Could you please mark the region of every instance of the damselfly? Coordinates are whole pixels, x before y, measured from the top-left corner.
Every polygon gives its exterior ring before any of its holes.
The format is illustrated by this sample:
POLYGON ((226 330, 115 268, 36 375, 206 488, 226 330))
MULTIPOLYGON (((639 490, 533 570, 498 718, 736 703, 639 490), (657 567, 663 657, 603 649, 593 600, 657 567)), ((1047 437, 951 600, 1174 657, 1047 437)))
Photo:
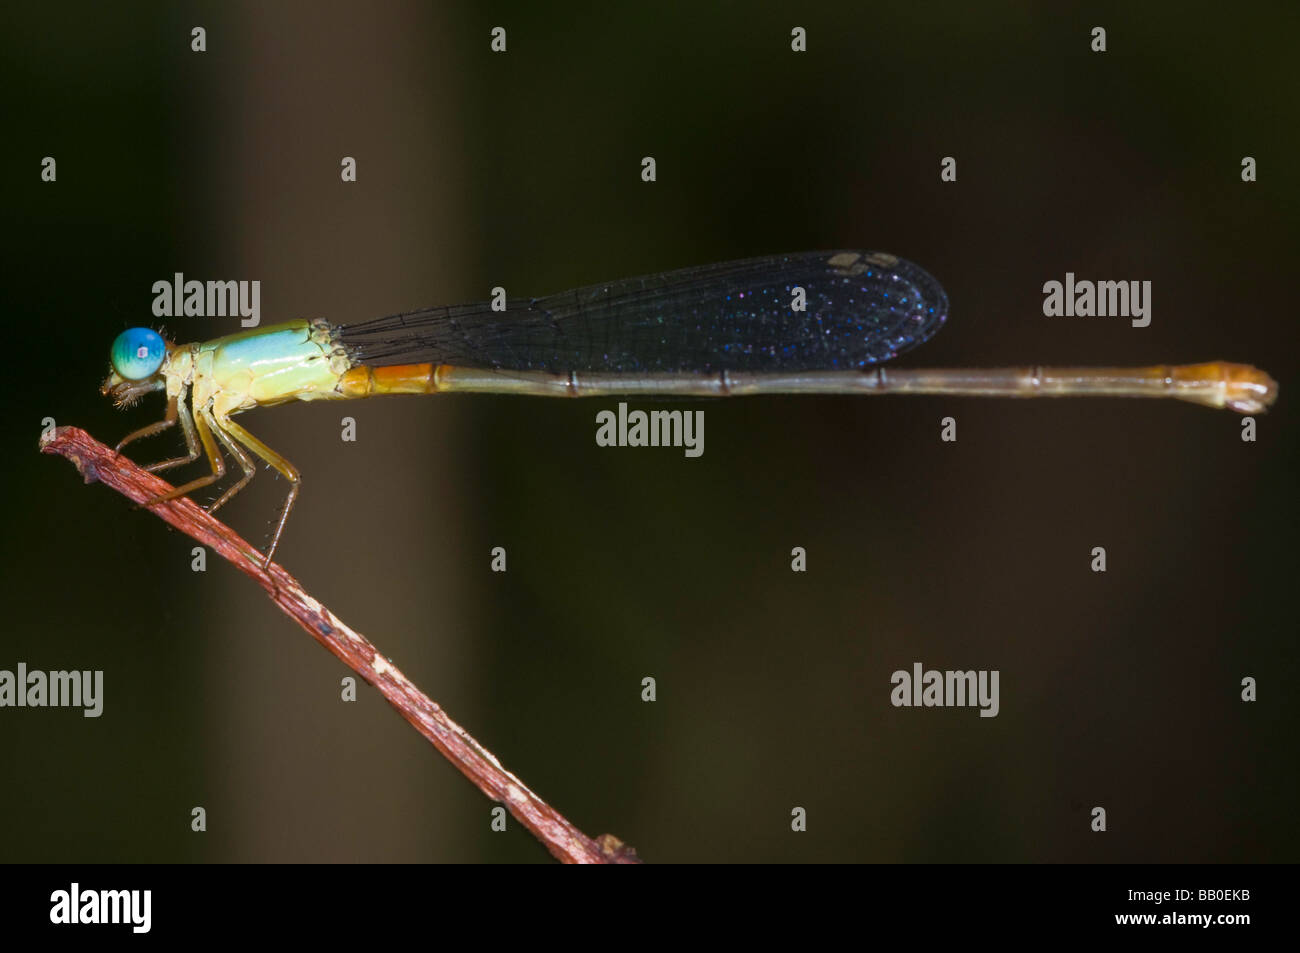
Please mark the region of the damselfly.
POLYGON ((294 400, 344 399, 386 394, 481 392, 560 397, 631 395, 724 397, 763 394, 933 394, 1018 397, 1079 396, 1170 397, 1248 414, 1262 411, 1276 399, 1277 384, 1252 366, 1224 362, 1143 368, 886 369, 882 364, 930 338, 947 319, 948 299, 938 282, 914 264, 884 253, 841 251, 782 255, 704 266, 582 288, 546 297, 433 308, 341 327, 322 320, 299 320, 198 343, 175 344, 149 328, 129 328, 111 346, 112 372, 101 389, 123 407, 151 392, 164 390, 168 402, 164 420, 129 434, 116 448, 180 424, 188 452, 146 467, 155 472, 197 460, 202 445, 212 472, 175 488, 148 505, 190 494, 225 477, 225 462, 213 438, 239 463, 243 475, 206 509, 215 512, 253 479, 256 456, 280 472, 291 484, 264 560, 269 565, 301 485, 298 469, 231 419, 239 412, 294 400))

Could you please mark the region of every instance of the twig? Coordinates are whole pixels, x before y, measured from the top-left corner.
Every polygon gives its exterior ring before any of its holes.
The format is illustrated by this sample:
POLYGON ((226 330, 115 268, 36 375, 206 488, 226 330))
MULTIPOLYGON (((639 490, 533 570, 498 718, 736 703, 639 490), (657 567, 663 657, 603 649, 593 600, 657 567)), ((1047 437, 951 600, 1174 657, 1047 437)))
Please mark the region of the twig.
MULTIPOLYGON (((252 546, 189 499, 178 499, 150 507, 153 513, 196 540, 210 547, 259 584, 275 603, 325 647, 379 691, 390 704, 488 797, 501 803, 561 861, 573 863, 638 863, 635 851, 610 834, 590 839, 528 788, 386 659, 365 637, 348 627, 305 591, 298 582, 274 562, 267 571, 261 567, 261 557, 252 546)), ((87 483, 100 481, 140 505, 170 490, 171 486, 75 427, 61 427, 41 438, 41 452, 61 455, 73 462, 87 483)))

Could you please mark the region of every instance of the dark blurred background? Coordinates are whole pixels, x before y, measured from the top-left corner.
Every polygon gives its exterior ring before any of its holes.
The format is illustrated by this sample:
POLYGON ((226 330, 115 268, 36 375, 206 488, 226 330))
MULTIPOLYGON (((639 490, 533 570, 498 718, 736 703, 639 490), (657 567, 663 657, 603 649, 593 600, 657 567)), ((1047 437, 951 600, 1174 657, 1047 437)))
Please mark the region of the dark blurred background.
MULTIPOLYGON (((97 394, 110 341, 124 327, 151 323, 152 282, 171 277, 261 279, 263 323, 317 316, 343 323, 426 305, 484 299, 496 284, 525 295, 747 255, 835 247, 886 250, 921 263, 947 287, 950 324, 906 366, 1249 361, 1281 381, 1282 400, 1244 444, 1239 416, 1172 402, 778 398, 706 403, 706 453, 596 447, 594 413, 617 403, 468 396, 285 406, 240 420, 304 471, 303 492, 277 558, 322 601, 371 639, 511 769, 589 834, 612 831, 652 861, 1275 861, 1296 859, 1296 263, 1300 258, 1295 5, 1078 4, 754 5, 215 3, 34 5, 8 11, 3 32, 6 369, 3 669, 104 669, 106 711, 0 709, 0 859, 12 861, 545 861, 549 856, 518 826, 492 834, 488 802, 364 685, 355 705, 338 700, 345 670, 219 558, 191 573, 191 541, 35 448, 44 417, 83 427, 108 444, 162 414, 157 398, 122 414, 97 394), (913 664, 1001 670, 1001 713, 890 707, 890 674, 913 664), (1153 321, 1043 317, 1041 285, 1065 275, 1153 281, 1153 321), (1238 700, 1243 676, 1259 678, 1259 702, 1238 700), (359 442, 339 441, 341 416, 358 419, 359 442), (489 572, 491 547, 508 549, 508 573, 489 572), (1109 832, 1089 832, 1092 806, 1108 809, 1109 832), (359 182, 340 183, 342 156, 357 157, 359 182), (941 417, 958 418, 958 442, 939 442, 941 417), (1089 571, 1091 547, 1107 547, 1109 572, 1089 571), (508 53, 489 52, 491 27, 507 28, 508 53), (791 547, 808 549, 809 572, 790 572, 791 547), (939 181, 941 157, 957 157, 958 182, 939 181), (791 27, 807 28, 809 52, 790 52, 791 27), (1092 27, 1107 28, 1108 53, 1089 52, 1092 27), (808 833, 789 832, 794 806, 809 811, 808 833), (45 155, 57 158, 58 184, 39 181, 45 155), (1240 182, 1245 155, 1259 160, 1259 182, 1240 182), (208 810, 207 833, 189 831, 193 806, 208 810), (640 181, 644 155, 658 159, 658 182, 640 181), (643 677, 658 679, 658 702, 639 700, 643 677), (192 27, 207 29, 207 53, 190 52, 192 27)), ((261 545, 286 485, 266 471, 223 515, 261 545)), ((232 320, 182 317, 167 327, 185 341, 230 333, 232 320)), ((156 460, 174 447, 162 437, 134 454, 156 460)))

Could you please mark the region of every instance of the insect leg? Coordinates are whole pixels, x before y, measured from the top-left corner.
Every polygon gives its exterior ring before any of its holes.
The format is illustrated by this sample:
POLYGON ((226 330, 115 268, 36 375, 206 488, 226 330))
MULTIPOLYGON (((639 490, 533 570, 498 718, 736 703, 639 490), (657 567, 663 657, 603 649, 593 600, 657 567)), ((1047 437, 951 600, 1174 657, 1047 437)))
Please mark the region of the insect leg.
POLYGON ((290 483, 290 488, 265 556, 264 568, 269 567, 274 552, 278 545, 288 516, 299 493, 301 477, 295 466, 226 416, 216 418, 216 426, 228 434, 281 473, 290 483))

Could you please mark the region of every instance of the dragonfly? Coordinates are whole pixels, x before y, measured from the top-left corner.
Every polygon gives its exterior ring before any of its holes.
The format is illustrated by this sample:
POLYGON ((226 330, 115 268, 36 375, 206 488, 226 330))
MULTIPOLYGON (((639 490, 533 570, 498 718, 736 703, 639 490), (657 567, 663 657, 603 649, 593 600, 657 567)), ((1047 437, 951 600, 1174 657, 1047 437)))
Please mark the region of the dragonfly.
POLYGON ((1139 367, 1026 367, 957 369, 886 369, 885 363, 931 338, 948 319, 948 299, 940 283, 917 265, 889 254, 861 251, 829 251, 778 255, 684 269, 586 287, 548 296, 430 308, 342 326, 322 320, 297 320, 196 343, 177 344, 151 328, 134 327, 117 336, 110 350, 111 372, 100 390, 122 409, 159 390, 167 399, 164 419, 126 435, 116 449, 180 425, 187 452, 144 467, 154 473, 207 457, 212 471, 148 501, 147 506, 187 496, 226 477, 222 447, 239 465, 243 474, 205 509, 214 513, 252 481, 258 458, 284 476, 290 485, 262 563, 269 567, 300 489, 301 475, 294 465, 231 418, 247 410, 294 401, 354 399, 379 395, 469 392, 576 398, 601 396, 712 397, 782 394, 923 394, 1018 397, 1096 396, 1173 398, 1250 415, 1264 410, 1277 398, 1277 382, 1253 366, 1223 362, 1139 367))

